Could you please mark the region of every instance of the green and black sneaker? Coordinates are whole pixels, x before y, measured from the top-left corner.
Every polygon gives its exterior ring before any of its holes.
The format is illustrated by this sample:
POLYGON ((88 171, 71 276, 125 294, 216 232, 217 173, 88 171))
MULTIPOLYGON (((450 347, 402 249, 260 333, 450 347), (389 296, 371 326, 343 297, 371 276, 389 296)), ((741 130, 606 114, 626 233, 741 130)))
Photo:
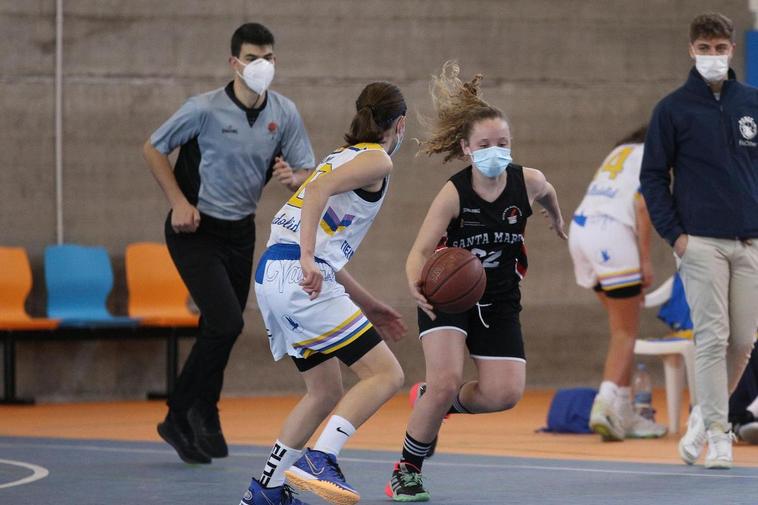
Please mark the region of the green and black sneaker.
POLYGON ((423 487, 422 476, 418 468, 409 463, 400 462, 395 464, 392 476, 390 481, 385 488, 385 494, 394 501, 399 502, 424 502, 430 500, 430 495, 423 487))

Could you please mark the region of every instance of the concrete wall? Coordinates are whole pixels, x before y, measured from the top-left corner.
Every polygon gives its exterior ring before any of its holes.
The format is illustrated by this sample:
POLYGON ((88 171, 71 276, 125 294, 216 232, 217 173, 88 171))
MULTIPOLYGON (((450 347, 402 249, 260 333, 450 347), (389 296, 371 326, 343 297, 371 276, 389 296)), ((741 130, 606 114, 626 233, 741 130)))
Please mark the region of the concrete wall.
MULTIPOLYGON (((240 23, 254 19, 267 25, 277 37, 277 74, 273 87, 293 99, 301 111, 319 158, 339 143, 353 112, 353 101, 364 84, 385 78, 401 85, 413 112, 428 112, 427 80, 447 58, 458 58, 466 76, 483 71, 485 98, 507 111, 514 131, 515 160, 543 170, 558 191, 565 217, 570 217, 595 169, 617 139, 646 120, 656 101, 683 81, 690 65, 687 55, 687 26, 693 15, 714 7, 706 1, 509 0, 366 1, 334 0, 227 1, 65 0, 64 67, 64 221, 66 242, 107 245, 119 275, 124 247, 132 241, 160 240, 167 203, 141 158, 141 144, 188 96, 226 84, 231 74, 227 64, 229 36, 240 23)), ((44 310, 40 257, 45 245, 55 242, 54 135, 55 4, 54 0, 0 1, 0 30, 4 35, 4 50, 0 56, 0 147, 5 161, 0 173, 0 244, 27 246, 33 258, 37 284, 28 305, 35 314, 44 310)), ((575 286, 566 244, 559 241, 537 215, 527 231, 531 270, 524 284, 524 325, 529 358, 528 383, 533 386, 597 383, 607 343, 606 319, 592 294, 575 286)), ((158 342, 20 344, 19 355, 19 392, 46 398, 140 397, 146 389, 161 387, 163 357, 158 342)), ((389 199, 350 270, 371 289, 403 311, 411 328, 416 326, 413 305, 407 293, 401 265, 432 197, 461 163, 442 164, 439 158, 414 157, 414 143, 409 140, 397 157, 389 199)), ((252 303, 246 315, 247 324, 227 370, 226 394, 273 393, 300 387, 300 380, 289 362, 272 364, 259 315, 252 303)), ((274 183, 266 191, 258 212, 258 255, 268 232, 267 220, 288 195, 274 183)), ((424 363, 413 334, 395 347, 411 381, 421 378, 424 363)), ((735 21, 741 34, 752 23, 745 0, 724 0, 718 7, 735 21)), ((654 247, 660 281, 672 271, 671 253, 659 240, 654 247)), ((657 334, 664 330, 651 313, 644 316, 643 334, 657 334)), ((123 310, 123 283, 111 297, 116 310, 123 310)), ((407 137, 423 135, 413 113, 407 137)), ((742 72, 742 54, 739 46, 734 66, 742 72)))

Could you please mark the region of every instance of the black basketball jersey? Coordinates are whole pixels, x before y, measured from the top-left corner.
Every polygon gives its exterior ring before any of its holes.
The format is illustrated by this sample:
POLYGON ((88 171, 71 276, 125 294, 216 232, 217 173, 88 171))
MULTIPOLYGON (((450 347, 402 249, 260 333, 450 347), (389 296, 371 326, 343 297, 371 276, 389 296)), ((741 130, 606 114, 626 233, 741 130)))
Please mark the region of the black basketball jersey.
POLYGON ((474 191, 472 185, 472 166, 467 167, 450 178, 458 192, 460 205, 458 217, 450 222, 447 229, 447 246, 465 248, 480 258, 485 269, 487 280, 487 285, 483 300, 511 300, 516 302, 520 299, 519 282, 525 276, 527 268, 527 259, 524 236, 527 219, 532 213, 525 184, 522 166, 511 164, 507 167, 507 182, 503 191, 494 202, 487 202, 474 191))

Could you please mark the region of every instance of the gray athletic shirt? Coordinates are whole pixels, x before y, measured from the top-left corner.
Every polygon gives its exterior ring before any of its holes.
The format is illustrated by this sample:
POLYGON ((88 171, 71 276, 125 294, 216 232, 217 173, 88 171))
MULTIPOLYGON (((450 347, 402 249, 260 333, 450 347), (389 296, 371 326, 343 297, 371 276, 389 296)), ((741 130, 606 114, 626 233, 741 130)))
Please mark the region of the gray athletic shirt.
POLYGON ((274 157, 280 153, 293 169, 312 168, 315 164, 314 154, 302 120, 293 101, 273 91, 268 90, 265 104, 251 126, 247 113, 233 96, 231 85, 189 98, 181 108, 151 135, 150 142, 159 151, 167 155, 180 146, 195 155, 187 155, 181 152, 175 168, 175 176, 186 197, 200 212, 220 219, 239 220, 254 213, 274 157))

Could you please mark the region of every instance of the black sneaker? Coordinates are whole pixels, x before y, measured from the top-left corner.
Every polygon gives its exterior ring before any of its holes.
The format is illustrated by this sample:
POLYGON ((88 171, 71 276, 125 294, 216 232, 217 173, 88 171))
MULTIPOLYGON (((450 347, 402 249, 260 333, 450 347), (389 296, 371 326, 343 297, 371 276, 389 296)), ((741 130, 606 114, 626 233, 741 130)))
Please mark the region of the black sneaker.
POLYGON ((192 430, 187 420, 186 415, 179 414, 169 411, 164 421, 157 425, 157 430, 162 439, 172 446, 176 451, 182 461, 191 464, 206 464, 211 463, 211 458, 207 455, 194 444, 192 430))
POLYGON ((399 502, 424 502, 430 500, 430 494, 423 488, 422 476, 419 470, 413 465, 409 463, 400 462, 395 464, 391 479, 385 488, 385 494, 394 501, 399 502))
POLYGON ((205 454, 213 458, 222 458, 228 456, 228 447, 221 429, 218 410, 215 406, 206 410, 201 409, 196 406, 189 410, 188 416, 188 420, 193 432, 195 445, 201 449, 205 454))

